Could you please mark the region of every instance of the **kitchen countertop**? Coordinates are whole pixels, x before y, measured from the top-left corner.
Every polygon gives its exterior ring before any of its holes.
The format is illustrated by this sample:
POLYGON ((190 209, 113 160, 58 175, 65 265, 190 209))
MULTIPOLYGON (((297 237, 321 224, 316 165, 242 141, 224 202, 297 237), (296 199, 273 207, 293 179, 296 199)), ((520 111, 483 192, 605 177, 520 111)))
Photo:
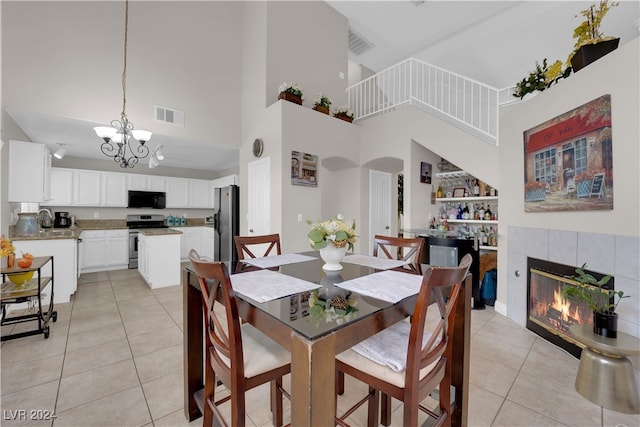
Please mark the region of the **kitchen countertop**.
MULTIPOLYGON (((9 226, 9 238, 12 240, 48 240, 71 239, 77 240, 82 232, 86 230, 106 230, 127 229, 126 220, 77 220, 75 228, 58 228, 42 229, 38 234, 31 236, 17 236, 13 234, 13 226, 9 226)), ((151 236, 156 235, 161 235, 182 234, 180 228, 201 227, 213 227, 213 224, 206 224, 203 218, 188 219, 187 225, 183 226, 173 226, 169 228, 159 229, 138 229, 142 234, 151 236)))
POLYGON ((77 227, 75 228, 57 228, 45 229, 41 230, 38 234, 31 236, 15 236, 11 231, 9 238, 14 241, 29 240, 49 240, 72 239, 77 240, 84 229, 77 227))
POLYGON ((137 229, 137 231, 141 234, 145 236, 157 236, 168 235, 183 234, 181 231, 172 229, 173 228, 146 228, 148 229, 142 228, 144 229, 137 229))

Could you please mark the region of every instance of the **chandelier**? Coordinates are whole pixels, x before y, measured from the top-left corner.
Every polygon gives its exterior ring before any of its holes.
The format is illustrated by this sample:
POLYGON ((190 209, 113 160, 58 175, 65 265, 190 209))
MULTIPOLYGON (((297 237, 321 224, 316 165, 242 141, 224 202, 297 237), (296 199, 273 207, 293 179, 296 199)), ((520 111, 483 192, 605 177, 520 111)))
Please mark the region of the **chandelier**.
POLYGON ((111 127, 94 127, 96 134, 105 141, 101 145, 101 151, 107 156, 111 157, 123 168, 132 168, 143 158, 149 156, 149 149, 145 144, 150 138, 152 133, 148 131, 134 129, 134 125, 128 119, 126 112, 126 82, 127 60, 128 24, 128 0, 125 0, 125 23, 124 46, 124 66, 122 76, 123 106, 120 120, 115 119, 111 121, 111 127))

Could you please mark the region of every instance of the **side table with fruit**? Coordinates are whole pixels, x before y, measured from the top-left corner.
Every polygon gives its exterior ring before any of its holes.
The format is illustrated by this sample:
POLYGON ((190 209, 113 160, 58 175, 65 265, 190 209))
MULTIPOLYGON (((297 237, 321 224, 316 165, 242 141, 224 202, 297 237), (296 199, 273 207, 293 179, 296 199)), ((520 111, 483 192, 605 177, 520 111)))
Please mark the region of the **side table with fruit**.
POLYGON ((0 290, 1 318, 0 323, 4 330, 12 330, 4 326, 27 322, 37 322, 37 328, 0 336, 2 341, 43 333, 45 339, 49 337, 49 321, 57 321, 57 313, 54 309, 54 256, 44 256, 34 257, 29 254, 23 254, 22 258, 18 259, 14 266, 1 269, 2 281, 0 290), (26 314, 8 317, 6 312, 9 304, 29 303, 29 307, 26 314), (51 262, 51 277, 42 276, 42 267, 51 262), (44 300, 46 295, 42 292, 46 289, 49 293, 48 298, 48 305, 44 300))

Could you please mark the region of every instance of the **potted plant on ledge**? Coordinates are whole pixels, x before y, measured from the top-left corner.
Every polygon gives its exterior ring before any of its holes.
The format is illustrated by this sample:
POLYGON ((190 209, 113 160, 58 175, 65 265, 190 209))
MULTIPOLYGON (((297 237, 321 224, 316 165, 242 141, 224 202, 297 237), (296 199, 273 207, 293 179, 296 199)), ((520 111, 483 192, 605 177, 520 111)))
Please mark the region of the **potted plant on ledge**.
POLYGON ((618 6, 619 2, 615 2, 611 3, 607 0, 601 0, 598 6, 592 5, 580 13, 585 19, 574 31, 573 37, 576 41, 573 52, 569 55, 569 60, 572 66, 574 73, 586 66, 614 50, 618 47, 620 39, 610 36, 604 37, 600 29, 600 25, 611 7, 618 6))
POLYGON ((618 315, 615 311, 622 298, 629 298, 623 291, 616 291, 613 289, 608 289, 604 286, 612 279, 609 275, 602 276, 599 280, 591 274, 586 271, 586 262, 582 267, 575 270, 577 274, 571 278, 578 284, 574 285, 567 284, 562 287, 562 295, 570 300, 584 302, 593 312, 593 333, 610 338, 617 338, 617 325, 618 315))
POLYGON ((334 112, 333 116, 342 120, 346 121, 350 123, 353 122, 354 118, 354 114, 352 110, 346 105, 337 108, 334 112))
POLYGON ((314 99, 314 105, 313 110, 315 110, 328 115, 330 110, 330 106, 332 102, 332 101, 329 97, 325 96, 320 93, 317 93, 314 99))
POLYGON ((289 84, 285 82, 280 85, 278 99, 282 99, 301 105, 304 98, 304 94, 302 88, 299 87, 297 83, 289 84))

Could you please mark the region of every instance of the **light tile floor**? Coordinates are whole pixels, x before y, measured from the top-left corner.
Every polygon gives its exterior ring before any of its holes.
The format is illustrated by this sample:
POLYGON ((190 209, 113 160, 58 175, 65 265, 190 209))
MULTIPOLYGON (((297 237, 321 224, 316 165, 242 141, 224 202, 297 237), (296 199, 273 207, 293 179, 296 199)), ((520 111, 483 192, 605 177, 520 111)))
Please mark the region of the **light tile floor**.
MULTIPOLYGON (((82 275, 72 303, 56 305, 59 320, 52 324, 50 339, 45 339, 40 335, 3 342, 0 350, 2 426, 200 426, 201 419, 188 423, 183 414, 182 319, 182 295, 180 285, 151 291, 134 269, 82 275), (42 419, 52 414, 56 416, 53 420, 42 419)), ((472 311, 469 426, 601 426, 601 409, 577 394, 573 387, 578 360, 488 308, 472 311)), ((250 392, 248 397, 247 426, 271 426, 266 385, 250 392)), ((603 410, 603 419, 606 426, 640 426, 640 415, 631 416, 603 410)), ((339 399, 338 410, 343 411, 366 387, 347 377, 346 394, 339 399)), ((355 426, 365 425, 365 410, 362 408, 347 420, 355 426)), ((401 425, 400 403, 395 402, 392 425, 401 425)), ((285 421, 289 420, 290 408, 285 400, 285 421)), ((25 324, 3 328, 5 334, 25 324)))

